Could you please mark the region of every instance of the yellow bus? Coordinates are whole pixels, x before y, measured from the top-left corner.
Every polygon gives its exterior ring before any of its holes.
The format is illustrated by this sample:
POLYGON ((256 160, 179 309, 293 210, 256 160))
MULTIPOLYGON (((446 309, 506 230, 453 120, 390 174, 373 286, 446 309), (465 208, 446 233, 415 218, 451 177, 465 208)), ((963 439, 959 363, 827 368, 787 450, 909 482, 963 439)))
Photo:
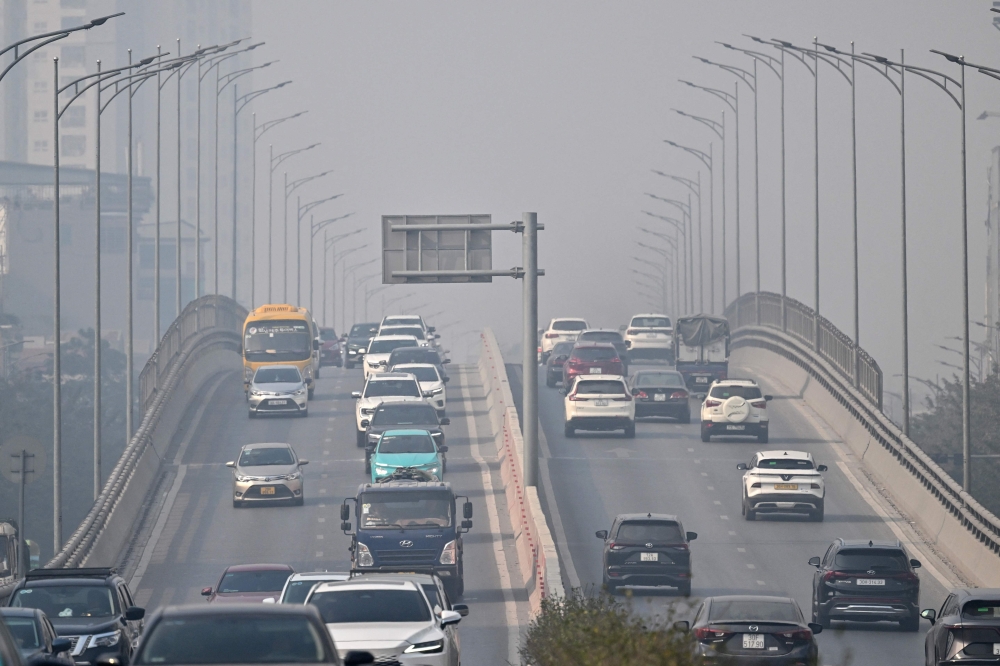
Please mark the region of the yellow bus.
POLYGON ((318 353, 318 334, 312 316, 307 309, 287 304, 267 304, 250 311, 245 322, 243 332, 244 390, 247 391, 257 369, 263 365, 276 364, 296 365, 307 382, 309 397, 313 396, 315 385, 315 359, 318 353))

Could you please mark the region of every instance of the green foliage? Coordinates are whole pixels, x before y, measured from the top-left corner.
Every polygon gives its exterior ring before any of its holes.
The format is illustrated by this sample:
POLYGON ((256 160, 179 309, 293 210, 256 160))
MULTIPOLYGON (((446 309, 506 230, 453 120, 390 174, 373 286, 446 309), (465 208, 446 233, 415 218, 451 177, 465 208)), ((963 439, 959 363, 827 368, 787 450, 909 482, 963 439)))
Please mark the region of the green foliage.
POLYGON ((523 663, 533 666, 605 666, 641 663, 645 666, 688 666, 696 663, 693 653, 694 643, 690 633, 673 628, 673 613, 669 612, 664 616, 641 616, 633 612, 631 603, 618 601, 605 594, 589 595, 575 589, 568 597, 544 598, 540 614, 532 621, 520 652, 523 663))

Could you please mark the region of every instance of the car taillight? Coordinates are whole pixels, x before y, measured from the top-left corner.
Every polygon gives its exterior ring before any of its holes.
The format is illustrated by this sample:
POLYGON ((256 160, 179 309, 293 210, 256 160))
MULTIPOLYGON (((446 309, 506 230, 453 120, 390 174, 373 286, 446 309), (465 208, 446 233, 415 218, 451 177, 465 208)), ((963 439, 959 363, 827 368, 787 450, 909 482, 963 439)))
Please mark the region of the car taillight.
POLYGON ((678 550, 685 551, 689 551, 689 546, 685 542, 680 544, 675 544, 664 546, 667 548, 672 548, 678 550))
POLYGON ((917 575, 910 572, 906 572, 892 577, 908 583, 918 583, 919 579, 917 575))
POLYGON ((640 332, 634 329, 629 329, 626 331, 626 335, 636 335, 640 332))
POLYGON ((625 548, 625 544, 619 544, 612 542, 609 546, 611 550, 621 550, 625 548))
POLYGON ((573 393, 567 396, 570 401, 575 401, 586 400, 586 398, 582 398, 577 395, 576 393, 573 393))
POLYGON ((821 487, 821 485, 816 483, 811 483, 810 486, 811 489, 820 489, 821 487))
POLYGON ((750 402, 751 406, 760 409, 766 409, 767 405, 766 401, 761 400, 763 401, 750 402))
POLYGON ((645 392, 640 390, 636 395, 636 397, 643 399, 647 399, 649 397, 648 396, 645 392))
POLYGON ((685 391, 677 391, 671 394, 671 399, 684 399, 688 398, 688 393, 685 391))
POLYGON ((546 333, 545 336, 546 339, 551 339, 558 338, 560 334, 556 333, 546 333))
POLYGON ((729 632, 715 630, 708 627, 697 627, 694 631, 695 638, 700 641, 719 641, 724 639, 729 633, 729 632))
POLYGON ((632 401, 633 397, 630 393, 626 393, 625 395, 621 397, 613 398, 614 401, 632 401))
POLYGON ((580 364, 582 362, 578 359, 573 357, 571 357, 566 360, 566 364, 570 365, 571 366, 576 366, 580 364))
POLYGON ((760 482, 756 482, 752 484, 751 483, 751 488, 760 488, 762 487, 760 482))
POLYGON ((812 631, 803 629, 790 632, 780 633, 779 635, 787 641, 802 642, 809 642, 812 638, 812 631))
POLYGON ((847 573, 835 571, 827 571, 823 576, 824 582, 829 582, 838 580, 851 578, 851 575, 847 573))
POLYGON ((721 405, 721 401, 713 400, 706 400, 705 402, 705 406, 708 407, 717 407, 721 405))

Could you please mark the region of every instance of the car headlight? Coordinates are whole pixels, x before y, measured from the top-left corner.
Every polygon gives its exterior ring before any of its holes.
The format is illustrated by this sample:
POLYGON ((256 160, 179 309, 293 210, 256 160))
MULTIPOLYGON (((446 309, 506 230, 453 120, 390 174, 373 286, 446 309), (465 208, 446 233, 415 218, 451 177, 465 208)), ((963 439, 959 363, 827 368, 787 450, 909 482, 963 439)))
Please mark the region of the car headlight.
POLYGON ((375 466, 376 470, 381 471, 386 471, 390 469, 389 465, 382 464, 380 463, 376 463, 375 466))
POLYGON ((115 631, 106 633, 98 634, 92 636, 88 645, 89 648, 102 647, 109 647, 117 645, 121 637, 120 629, 115 631))
POLYGON ((242 483, 249 482, 251 479, 251 477, 247 476, 236 475, 236 481, 242 483))
POLYGON ((442 638, 438 640, 413 644, 404 650, 404 653, 422 653, 426 654, 443 653, 444 642, 442 638))
POLYGON ((430 392, 434 395, 438 395, 443 393, 444 389, 439 387, 439 388, 434 389, 430 392))
POLYGON ((287 481, 288 480, 297 480, 301 478, 302 474, 299 472, 293 472, 285 477, 287 481))
POLYGON ((301 396, 305 394, 307 390, 303 389, 299 389, 293 392, 294 397, 295 396, 301 396))
POLYGON ((250 392, 251 396, 258 397, 262 396, 264 392, 257 390, 251 390, 250 392))
POLYGON ((368 547, 363 543, 359 542, 357 543, 356 558, 356 562, 358 566, 365 567, 370 567, 374 564, 372 555, 368 547))
POLYGON ((456 540, 452 540, 445 545, 439 560, 441 564, 448 565, 452 565, 456 564, 457 546, 456 540))

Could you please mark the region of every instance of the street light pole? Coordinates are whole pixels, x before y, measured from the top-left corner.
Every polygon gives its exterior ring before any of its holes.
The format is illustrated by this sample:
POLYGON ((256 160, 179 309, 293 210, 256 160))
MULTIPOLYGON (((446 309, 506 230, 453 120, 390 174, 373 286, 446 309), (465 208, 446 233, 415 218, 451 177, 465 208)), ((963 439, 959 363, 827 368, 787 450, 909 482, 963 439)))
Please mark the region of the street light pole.
MULTIPOLYGON (((276 156, 273 153, 273 144, 269 145, 270 162, 269 167, 269 203, 268 226, 269 231, 268 254, 268 301, 273 303, 272 293, 273 281, 272 277, 273 251, 273 178, 274 172, 280 164, 292 156, 317 147, 320 143, 315 143, 303 148, 287 151, 276 156)), ((287 302, 287 193, 284 199, 283 269, 284 275, 283 299, 287 302)), ((288 189, 287 171, 284 175, 285 189, 286 194, 288 189)))
MULTIPOLYGON (((687 295, 688 291, 687 286, 688 273, 687 271, 688 257, 685 256, 684 249, 688 242, 686 233, 683 221, 667 216, 663 216, 652 213, 648 211, 641 211, 645 214, 658 220, 666 222, 672 225, 681 244, 677 249, 676 255, 675 272, 680 274, 675 276, 675 290, 680 290, 675 296, 675 304, 679 312, 683 299, 684 309, 688 310, 687 295), (685 285, 681 288, 681 281, 679 275, 683 275, 685 285), (683 259, 685 266, 683 270, 680 267, 680 263, 683 259)), ((693 308, 693 301, 690 306, 693 308)))
POLYGON ((693 180, 684 177, 668 174, 653 169, 653 173, 673 180, 683 185, 693 192, 694 192, 698 199, 699 210, 698 229, 698 254, 699 298, 699 307, 700 311, 704 312, 704 286, 702 234, 702 191, 700 177, 700 169, 697 173, 697 180, 693 180))
MULTIPOLYGON (((309 258, 309 295, 308 302, 310 311, 315 313, 314 306, 314 270, 313 266, 314 252, 314 243, 317 233, 330 225, 354 215, 352 212, 344 215, 324 220, 317 223, 312 221, 312 215, 310 219, 309 258)), ((325 279, 325 267, 324 269, 324 281, 325 279)), ((324 315, 324 326, 326 324, 324 315)))
MULTIPOLYGON (((324 203, 334 199, 339 198, 343 194, 338 194, 308 203, 305 206, 301 205, 301 197, 297 197, 296 241, 296 301, 300 304, 302 300, 301 291, 301 232, 302 220, 311 210, 324 203)), ((311 177, 305 180, 311 180, 311 177)))

